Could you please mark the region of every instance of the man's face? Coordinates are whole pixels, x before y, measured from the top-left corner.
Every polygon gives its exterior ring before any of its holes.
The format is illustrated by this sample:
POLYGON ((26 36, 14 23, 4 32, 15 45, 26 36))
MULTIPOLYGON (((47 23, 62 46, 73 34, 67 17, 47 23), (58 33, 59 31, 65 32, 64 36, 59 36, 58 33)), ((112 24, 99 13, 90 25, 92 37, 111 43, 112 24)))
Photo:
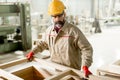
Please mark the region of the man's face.
POLYGON ((52 17, 54 24, 58 26, 63 26, 64 24, 65 14, 63 12, 62 14, 54 15, 52 17))

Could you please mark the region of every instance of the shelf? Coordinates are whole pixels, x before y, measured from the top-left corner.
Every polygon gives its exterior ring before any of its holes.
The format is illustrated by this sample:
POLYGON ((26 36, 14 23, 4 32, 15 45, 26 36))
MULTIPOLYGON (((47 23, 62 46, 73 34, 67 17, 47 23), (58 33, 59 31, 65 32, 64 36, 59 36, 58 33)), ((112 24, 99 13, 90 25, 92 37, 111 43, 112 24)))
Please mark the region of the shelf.
POLYGON ((9 16, 19 16, 19 13, 0 13, 0 17, 6 16, 4 17, 9 16))
POLYGON ((0 25, 0 36, 1 36, 14 33, 15 31, 15 29, 20 25, 0 25))

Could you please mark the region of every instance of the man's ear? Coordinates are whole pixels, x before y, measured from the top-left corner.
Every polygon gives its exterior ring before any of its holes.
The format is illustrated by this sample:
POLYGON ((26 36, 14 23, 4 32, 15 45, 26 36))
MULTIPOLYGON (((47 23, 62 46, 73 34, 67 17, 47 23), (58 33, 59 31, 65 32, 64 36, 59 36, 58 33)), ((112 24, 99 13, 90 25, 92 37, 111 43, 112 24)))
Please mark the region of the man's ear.
POLYGON ((66 17, 66 13, 64 11, 64 17, 66 17))

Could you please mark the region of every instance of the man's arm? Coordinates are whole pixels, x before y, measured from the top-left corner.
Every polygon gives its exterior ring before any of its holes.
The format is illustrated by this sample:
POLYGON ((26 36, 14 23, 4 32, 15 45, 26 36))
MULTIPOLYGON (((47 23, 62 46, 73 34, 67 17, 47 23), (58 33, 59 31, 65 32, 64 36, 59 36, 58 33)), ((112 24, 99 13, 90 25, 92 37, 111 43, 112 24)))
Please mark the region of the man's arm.
POLYGON ((92 74, 89 70, 88 68, 90 67, 93 61, 92 57, 93 53, 93 49, 91 45, 82 32, 80 32, 82 31, 78 32, 77 39, 76 41, 78 46, 79 47, 82 54, 82 61, 81 68, 84 72, 86 77, 90 74, 92 74))
POLYGON ((46 42, 44 41, 39 41, 33 49, 32 52, 35 53, 41 52, 46 49, 48 49, 48 46, 46 42))
POLYGON ((46 42, 44 41, 39 41, 41 42, 37 42, 39 43, 34 47, 32 51, 29 52, 26 56, 28 60, 32 60, 32 59, 34 55, 35 54, 39 52, 41 52, 46 49, 48 49, 48 46, 46 42))

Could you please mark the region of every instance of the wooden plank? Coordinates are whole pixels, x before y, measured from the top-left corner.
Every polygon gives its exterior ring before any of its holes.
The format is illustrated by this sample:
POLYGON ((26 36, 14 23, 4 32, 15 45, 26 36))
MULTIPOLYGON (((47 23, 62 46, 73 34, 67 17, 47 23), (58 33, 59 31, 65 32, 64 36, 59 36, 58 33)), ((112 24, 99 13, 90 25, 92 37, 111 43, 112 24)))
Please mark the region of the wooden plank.
POLYGON ((5 71, 1 69, 0 70, 0 76, 2 76, 2 77, 7 79, 10 80, 23 80, 23 79, 11 74, 10 73, 5 71))
POLYGON ((51 77, 44 79, 47 80, 58 80, 64 76, 66 76, 72 71, 70 70, 64 70, 66 71, 59 73, 61 74, 55 75, 54 75, 51 77))
POLYGON ((91 75, 90 77, 89 75, 89 80, 120 80, 120 79, 116 78, 109 77, 105 76, 101 76, 91 75))
POLYGON ((16 60, 6 63, 0 65, 0 68, 3 69, 13 66, 20 64, 24 62, 27 62, 27 59, 25 58, 20 59, 16 60))
MULTIPOLYGON (((81 80, 82 79, 82 77, 80 77, 78 74, 75 73, 75 72, 69 69, 62 72, 56 75, 54 75, 50 77, 45 79, 45 80, 63 80, 64 79, 65 80, 65 78, 70 78, 70 76, 77 76, 79 79, 77 79, 77 80, 81 80), (66 77, 67 75, 68 77, 66 77), (81 78, 81 79, 80 78, 81 78)), ((68 80, 68 79, 66 79, 66 80, 68 80)), ((76 80, 76 79, 75 79, 76 80)))
POLYGON ((81 79, 77 76, 72 75, 68 75, 61 79, 62 80, 83 80, 81 79))
POLYGON ((40 65, 43 65, 51 67, 56 70, 63 71, 67 70, 68 69, 74 69, 72 68, 58 64, 50 61, 47 61, 43 59, 34 58, 34 61, 38 62, 40 65))

